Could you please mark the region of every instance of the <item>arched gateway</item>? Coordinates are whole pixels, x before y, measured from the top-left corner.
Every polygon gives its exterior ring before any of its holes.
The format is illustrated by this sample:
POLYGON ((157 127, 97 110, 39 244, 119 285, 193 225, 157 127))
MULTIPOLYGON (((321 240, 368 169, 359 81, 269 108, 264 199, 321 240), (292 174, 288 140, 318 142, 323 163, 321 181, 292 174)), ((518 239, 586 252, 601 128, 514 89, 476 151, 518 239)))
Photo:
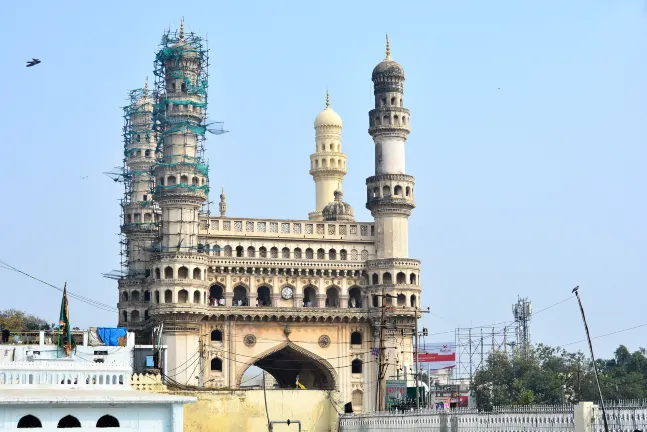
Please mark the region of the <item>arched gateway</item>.
POLYGON ((300 383, 308 389, 336 389, 336 375, 333 366, 326 360, 291 342, 286 342, 268 350, 256 357, 242 367, 237 375, 237 386, 240 386, 245 372, 252 365, 265 371, 274 377, 280 388, 296 388, 297 376, 300 383))

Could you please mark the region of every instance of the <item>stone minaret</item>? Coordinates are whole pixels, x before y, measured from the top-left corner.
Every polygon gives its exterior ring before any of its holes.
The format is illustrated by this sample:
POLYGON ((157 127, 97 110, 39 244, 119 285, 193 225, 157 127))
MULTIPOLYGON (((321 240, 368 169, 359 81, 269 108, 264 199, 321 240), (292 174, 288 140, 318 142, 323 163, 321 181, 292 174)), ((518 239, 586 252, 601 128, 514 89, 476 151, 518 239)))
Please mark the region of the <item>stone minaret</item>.
MULTIPOLYGON (((156 181, 153 197, 161 209, 161 221, 159 250, 152 264, 154 271, 151 291, 154 296, 151 313, 153 318, 164 323, 163 342, 175 348, 169 350, 168 364, 171 369, 179 365, 187 352, 197 352, 199 345, 199 337, 196 323, 182 318, 175 308, 181 308, 188 303, 206 305, 208 296, 207 263, 198 249, 199 220, 202 205, 207 200, 209 191, 208 168, 203 157, 206 128, 205 124, 207 87, 207 51, 202 46, 201 38, 191 35, 185 36, 182 22, 179 33, 163 35, 161 50, 156 55, 155 67, 157 103, 155 107, 154 119, 158 133, 158 161, 154 169, 156 181)), ((181 382, 196 383, 190 371, 175 371, 171 376, 181 382)))
POLYGON ((391 59, 389 41, 387 36, 386 58, 374 68, 372 75, 374 86, 375 108, 369 112, 369 133, 373 138, 375 145, 375 176, 367 178, 367 207, 375 218, 377 259, 408 258, 408 218, 415 205, 413 197, 414 177, 405 174, 405 141, 410 131, 409 122, 409 112, 403 105, 403 85, 405 78, 403 68, 396 62, 391 59))
POLYGON ((155 162, 156 136, 153 130, 152 116, 153 112, 153 101, 150 97, 147 79, 145 87, 131 92, 131 103, 125 107, 124 144, 124 167, 123 176, 125 187, 125 195, 121 203, 123 214, 123 222, 121 229, 124 239, 127 272, 125 276, 119 280, 119 324, 135 331, 139 341, 140 332, 146 312, 142 302, 150 300, 150 294, 141 291, 145 284, 145 278, 150 275, 150 263, 152 247, 158 238, 158 209, 152 199, 151 188, 153 184, 151 169, 155 162))
MULTIPOLYGON (((375 320, 376 345, 380 343, 380 364, 389 364, 383 376, 388 377, 398 374, 395 364, 413 371, 413 333, 421 289, 418 280, 420 261, 408 258, 408 219, 414 206, 414 177, 405 174, 405 142, 410 130, 409 112, 403 105, 403 85, 405 78, 403 68, 391 59, 389 41, 387 36, 386 58, 373 69, 372 78, 374 85, 375 107, 369 113, 369 133, 373 138, 375 146, 375 175, 367 179, 367 206, 374 218, 376 250, 376 257, 366 263, 370 277, 368 290, 373 297, 373 307, 380 308, 385 320, 380 317, 375 320), (385 330, 385 324, 395 319, 398 332, 394 333, 385 330), (388 311, 388 317, 384 315, 390 305, 398 310, 397 318, 388 311), (400 346, 397 350, 389 347, 400 346)), ((384 400, 384 381, 382 379, 379 400, 384 400)))
POLYGON ((226 200, 226 196, 224 191, 224 187, 222 187, 220 198, 219 209, 220 214, 221 218, 226 216, 227 207, 226 200))
POLYGON ((309 213, 309 220, 323 220, 322 211, 326 205, 334 201, 334 192, 340 187, 346 172, 346 155, 341 152, 341 143, 342 121, 340 117, 330 106, 330 99, 327 91, 326 98, 326 107, 316 118, 314 122, 316 150, 310 157, 311 163, 310 173, 315 181, 316 191, 316 204, 315 211, 309 213))

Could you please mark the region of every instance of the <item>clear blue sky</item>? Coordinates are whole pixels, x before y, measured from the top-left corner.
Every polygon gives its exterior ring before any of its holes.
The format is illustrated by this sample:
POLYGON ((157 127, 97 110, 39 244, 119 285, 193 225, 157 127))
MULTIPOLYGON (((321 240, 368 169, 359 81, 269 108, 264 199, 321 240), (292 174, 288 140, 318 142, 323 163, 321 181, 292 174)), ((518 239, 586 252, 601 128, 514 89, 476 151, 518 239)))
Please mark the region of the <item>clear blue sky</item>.
MULTIPOLYGON (((519 294, 531 298, 536 311, 568 297, 573 286, 579 285, 594 336, 646 322, 647 206, 645 202, 647 121, 647 7, 642 0, 590 0, 375 2, 166 2, 10 2, 3 7, 2 104, 3 209, 0 213, 3 249, 0 258, 43 279, 105 303, 117 304, 117 285, 100 274, 118 268, 118 202, 123 189, 100 173, 122 163, 121 111, 128 89, 141 87, 147 74, 152 78, 153 59, 163 30, 185 18, 187 29, 208 36, 211 52, 210 119, 224 121, 229 134, 208 139, 213 201, 221 184, 226 188, 230 216, 304 219, 314 206, 314 184, 308 172, 314 137, 313 119, 324 106, 326 85, 330 88, 332 105, 344 120, 343 149, 347 154, 349 172, 344 183, 345 195, 360 220, 371 220, 365 202, 365 178, 374 172, 373 142, 367 133, 371 94, 371 70, 384 57, 384 33, 391 35, 392 57, 405 67, 405 104, 411 111, 412 132, 407 143, 407 172, 417 177, 417 206, 410 220, 410 256, 423 260, 423 303, 433 308, 423 323, 432 333, 512 319, 511 306, 519 294), (33 56, 44 61, 28 70, 23 64, 33 56)), ((56 321, 58 316, 59 292, 0 268, 0 308, 16 307, 56 321)), ((584 334, 575 300, 538 314, 532 324, 533 340, 557 345, 580 340, 584 334)), ((70 300, 70 317, 74 326, 115 325, 117 316, 70 300)), ((620 342, 633 350, 646 345, 646 327, 596 340, 598 353, 607 357, 620 342)), ((429 338, 427 342, 453 340, 452 333, 429 338)), ((586 349, 582 343, 568 348, 586 349)))

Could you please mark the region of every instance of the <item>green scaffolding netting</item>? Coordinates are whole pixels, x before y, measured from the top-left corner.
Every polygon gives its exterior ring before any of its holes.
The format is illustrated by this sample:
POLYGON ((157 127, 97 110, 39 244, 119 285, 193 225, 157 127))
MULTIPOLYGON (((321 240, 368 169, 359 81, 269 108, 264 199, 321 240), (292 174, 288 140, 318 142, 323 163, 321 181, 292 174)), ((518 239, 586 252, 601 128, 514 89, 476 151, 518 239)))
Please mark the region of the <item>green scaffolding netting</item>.
MULTIPOLYGON (((206 176, 208 175, 209 168, 207 164, 202 163, 198 162, 188 162, 166 163, 160 163, 162 162, 156 164, 156 166, 163 167, 171 167, 180 166, 191 167, 195 167, 198 172, 206 176)), ((185 157, 189 157, 186 154, 185 157)))
POLYGON ((207 106, 207 103, 193 101, 191 100, 183 100, 167 99, 163 99, 157 104, 153 107, 157 110, 161 110, 165 109, 165 106, 169 104, 178 105, 191 105, 197 107, 203 108, 207 106))
POLYGON ((206 185, 198 186, 200 185, 189 185, 182 183, 174 185, 157 185, 154 190, 155 194, 163 190, 180 189, 186 189, 192 191, 203 190, 207 195, 209 192, 209 187, 206 185))
POLYGON ((134 148, 130 149, 126 149, 124 152, 124 156, 128 157, 132 154, 136 153, 138 151, 142 151, 145 155, 145 151, 153 151, 153 149, 147 148, 134 148))

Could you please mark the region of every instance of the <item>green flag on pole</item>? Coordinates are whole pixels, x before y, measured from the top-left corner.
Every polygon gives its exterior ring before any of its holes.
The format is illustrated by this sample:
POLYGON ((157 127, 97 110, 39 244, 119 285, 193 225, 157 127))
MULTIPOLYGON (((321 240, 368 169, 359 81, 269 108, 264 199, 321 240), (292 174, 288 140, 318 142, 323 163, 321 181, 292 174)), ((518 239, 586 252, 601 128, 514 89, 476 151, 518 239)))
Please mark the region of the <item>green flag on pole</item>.
POLYGON ((71 331, 69 323, 69 317, 68 302, 66 290, 66 283, 65 283, 63 292, 63 296, 61 305, 59 321, 59 331, 58 346, 65 349, 66 355, 69 357, 72 347, 71 331))

